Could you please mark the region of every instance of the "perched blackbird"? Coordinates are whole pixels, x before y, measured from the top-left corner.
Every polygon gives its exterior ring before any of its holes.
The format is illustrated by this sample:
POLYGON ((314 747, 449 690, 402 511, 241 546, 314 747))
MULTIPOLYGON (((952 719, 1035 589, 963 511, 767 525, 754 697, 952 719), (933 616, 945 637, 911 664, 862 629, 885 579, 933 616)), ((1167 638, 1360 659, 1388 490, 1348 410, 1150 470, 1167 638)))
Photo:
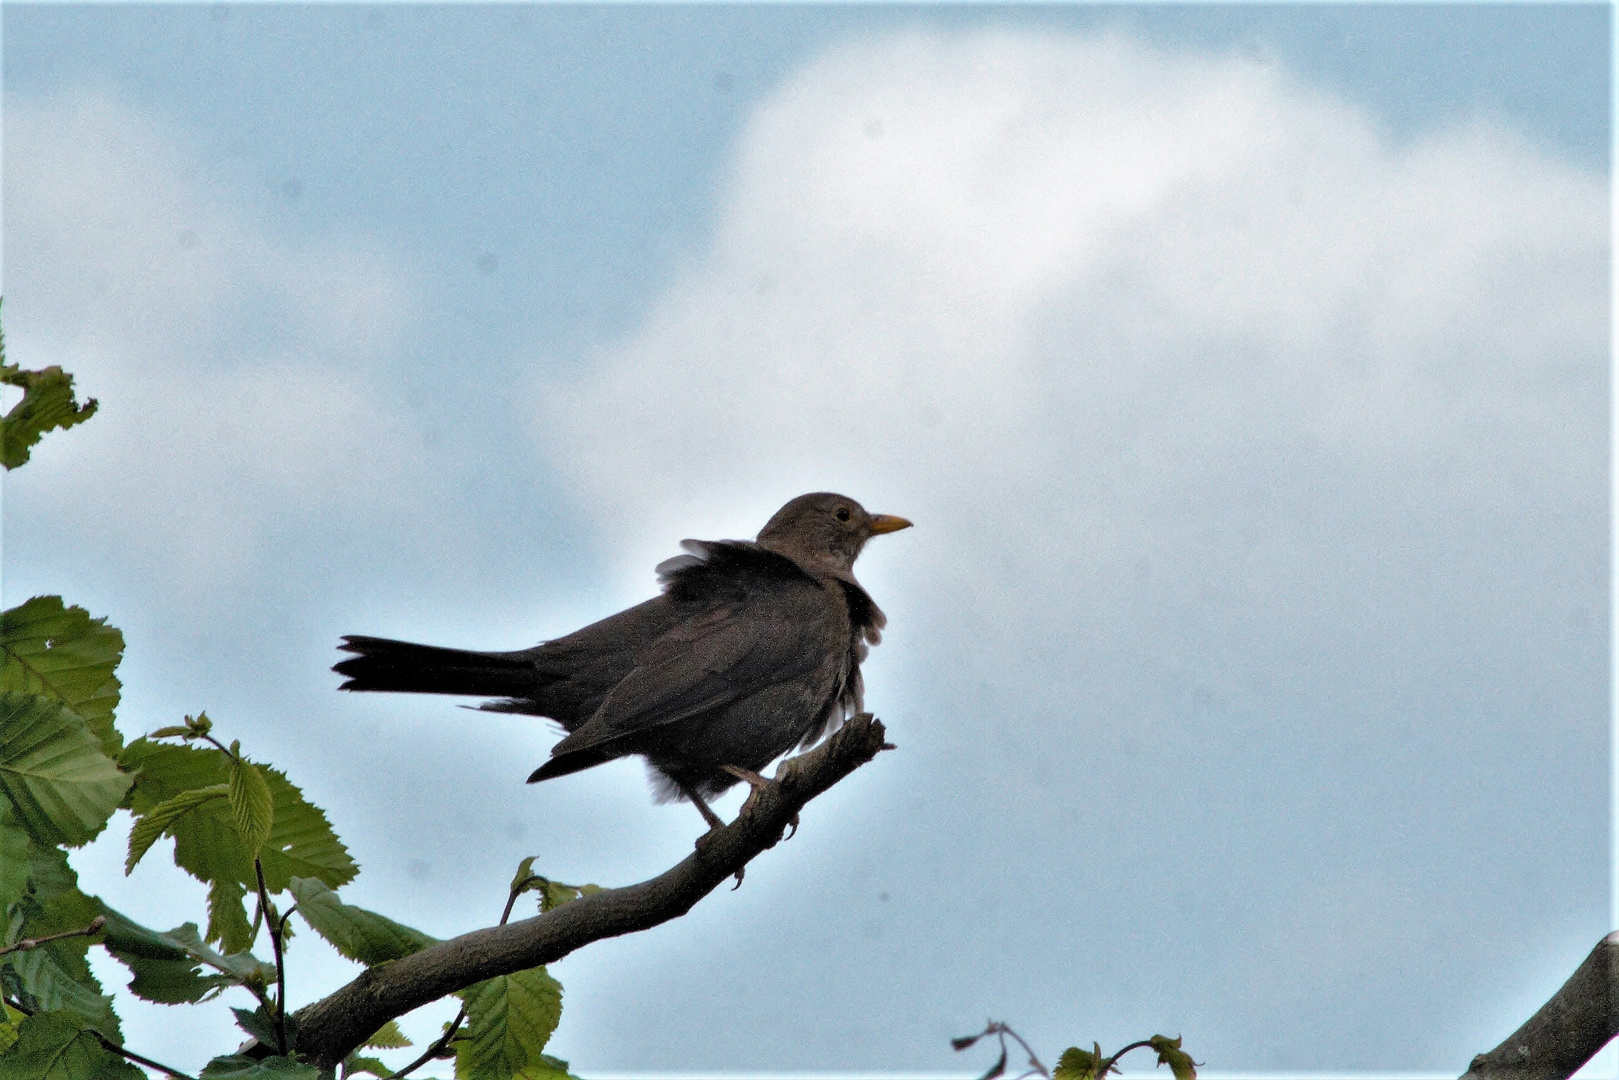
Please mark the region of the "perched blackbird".
POLYGON ((344 636, 341 648, 356 655, 335 665, 346 690, 415 692, 499 697, 480 708, 554 718, 567 732, 529 782, 559 777, 633 753, 646 756, 660 802, 683 797, 694 803, 712 827, 721 823, 704 801, 742 780, 761 785, 758 770, 796 746, 810 744, 862 708, 861 662, 878 639, 886 618, 853 576, 852 565, 868 539, 912 524, 894 515, 871 515, 850 497, 816 492, 790 500, 767 523, 755 541, 682 541, 686 553, 657 566, 663 594, 561 638, 512 653, 463 651, 365 636, 344 636))

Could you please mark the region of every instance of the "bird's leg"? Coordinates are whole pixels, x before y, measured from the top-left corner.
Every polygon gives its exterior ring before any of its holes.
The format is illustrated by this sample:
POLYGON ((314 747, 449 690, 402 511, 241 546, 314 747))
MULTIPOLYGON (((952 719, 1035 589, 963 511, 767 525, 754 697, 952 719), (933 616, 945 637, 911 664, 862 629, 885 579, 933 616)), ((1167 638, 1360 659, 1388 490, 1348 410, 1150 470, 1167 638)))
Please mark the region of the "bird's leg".
MULTIPOLYGON (((704 841, 716 830, 723 828, 725 824, 713 811, 691 786, 677 781, 681 791, 694 804, 710 827, 709 833, 699 838, 697 845, 700 850, 704 841)), ((736 883, 733 887, 733 891, 741 886, 745 871, 745 866, 737 870, 735 876, 736 883)))
MULTIPOLYGON (((752 790, 750 800, 754 797, 763 793, 773 781, 768 780, 756 772, 735 765, 722 765, 722 769, 748 784, 752 790)), ((790 830, 783 839, 790 839, 796 832, 799 825, 799 819, 796 811, 790 821, 790 830)))
POLYGON ((677 782, 681 791, 694 805, 703 816, 711 831, 715 829, 723 828, 725 824, 721 818, 710 808, 693 787, 687 784, 677 782))

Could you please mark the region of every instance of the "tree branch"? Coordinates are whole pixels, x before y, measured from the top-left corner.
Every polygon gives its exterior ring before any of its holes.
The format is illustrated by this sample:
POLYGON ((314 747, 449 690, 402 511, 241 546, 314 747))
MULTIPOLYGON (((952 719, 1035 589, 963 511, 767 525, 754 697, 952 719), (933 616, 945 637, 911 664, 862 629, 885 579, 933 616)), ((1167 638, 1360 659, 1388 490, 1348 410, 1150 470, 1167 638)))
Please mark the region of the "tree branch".
POLYGON ((1619 930, 1604 937, 1565 984, 1541 1009, 1495 1049, 1475 1057, 1461 1080, 1566 1080, 1619 1033, 1619 930))
POLYGON ((534 918, 468 933, 367 971, 328 997, 299 1011, 298 1052, 322 1066, 333 1067, 389 1019, 487 979, 551 963, 594 941, 647 929, 682 915, 761 852, 774 846, 802 807, 886 748, 883 725, 869 714, 859 714, 817 748, 782 763, 771 786, 750 796, 735 822, 700 837, 692 855, 659 876, 640 883, 581 897, 534 918))

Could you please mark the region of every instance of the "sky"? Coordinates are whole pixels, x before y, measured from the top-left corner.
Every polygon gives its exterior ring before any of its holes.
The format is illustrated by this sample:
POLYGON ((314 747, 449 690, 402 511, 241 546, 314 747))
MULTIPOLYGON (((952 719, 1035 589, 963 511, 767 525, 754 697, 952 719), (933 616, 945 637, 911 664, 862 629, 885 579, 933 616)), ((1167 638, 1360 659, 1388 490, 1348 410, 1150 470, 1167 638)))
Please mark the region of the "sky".
MULTIPOLYGON (((121 727, 129 737, 201 710, 322 805, 364 869, 344 897, 443 937, 494 921, 519 858, 557 879, 627 885, 683 859, 703 826, 689 805, 654 805, 638 761, 526 787, 556 735, 543 720, 467 713, 449 699, 335 693, 338 636, 356 632, 478 648, 524 648, 644 599, 681 538, 749 537, 792 495, 836 489, 918 527, 871 543, 856 570, 890 621, 866 666, 867 701, 898 745, 807 808, 800 832, 675 924, 589 947, 553 966, 567 993, 553 1049, 582 1073, 983 1071, 948 1040, 1003 1018, 1043 1051, 1177 1033, 1211 1072, 1460 1071, 1529 1016, 1610 928, 1609 15, 1605 6, 6 6, 4 12, 4 287, 8 356, 28 367, 64 364, 102 410, 4 480, 4 603, 58 593, 125 631, 121 727)), ((156 850, 125 880, 123 817, 74 859, 88 889, 159 927, 201 917, 203 893, 156 850)), ((129 1045, 183 1068, 236 1045, 223 1006, 183 1017, 121 996, 129 1045)), ((307 933, 292 944, 293 1003, 340 986, 354 971, 307 933)), ((406 1020, 419 1039, 450 1014, 440 1006, 406 1020)))

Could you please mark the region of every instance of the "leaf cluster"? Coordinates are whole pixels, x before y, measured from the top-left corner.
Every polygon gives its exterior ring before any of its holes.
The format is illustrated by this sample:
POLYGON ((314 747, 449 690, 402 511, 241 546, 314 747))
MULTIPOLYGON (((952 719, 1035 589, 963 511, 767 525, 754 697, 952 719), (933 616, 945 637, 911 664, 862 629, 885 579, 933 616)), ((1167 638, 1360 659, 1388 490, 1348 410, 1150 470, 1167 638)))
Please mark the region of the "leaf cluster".
POLYGON ((81 405, 75 399, 72 378, 57 365, 38 370, 23 370, 5 361, 3 336, 0 336, 0 383, 23 389, 23 397, 0 418, 0 463, 8 471, 26 463, 35 444, 49 431, 71 427, 88 419, 97 410, 97 402, 91 398, 81 405))
POLYGON ((1182 1048, 1182 1039, 1158 1035, 1129 1044, 1110 1055, 1104 1054, 1097 1042, 1089 1051, 1075 1045, 1066 1049, 1059 1058, 1054 1071, 1046 1068, 1024 1040, 1007 1024, 992 1019, 980 1033, 951 1039, 952 1047, 959 1052, 967 1049, 986 1037, 998 1037, 1000 1052, 998 1058, 980 1080, 994 1080, 1005 1073, 1009 1054, 1008 1037, 1017 1042, 1028 1055, 1028 1068, 1017 1080, 1039 1075, 1049 1080, 1100 1080, 1119 1071, 1117 1063, 1125 1055, 1137 1049, 1152 1049, 1157 1053, 1159 1066, 1169 1065, 1174 1080, 1196 1080, 1196 1062, 1182 1048))
MULTIPOLYGON (((210 1061, 197 1080, 337 1080, 297 1056, 298 1015, 285 1001, 285 972, 294 914, 342 955, 367 967, 390 962, 434 943, 436 939, 378 913, 345 903, 335 890, 353 881, 360 869, 321 811, 280 770, 218 740, 205 713, 126 743, 114 723, 121 687, 115 673, 125 648, 120 631, 53 596, 40 596, 0 614, 0 1080, 140 1080, 145 1069, 186 1080, 194 1079, 125 1047, 116 1010, 88 963, 88 949, 99 946, 129 971, 128 990, 145 1001, 172 1006, 200 1004, 230 993, 246 1004, 231 1010, 250 1040, 243 1048, 210 1061), (207 887, 206 924, 183 920, 167 931, 145 927, 80 888, 67 852, 94 839, 120 809, 133 816, 125 868, 128 874, 163 840, 172 840, 173 863, 207 887)), ((401 1077, 435 1058, 453 1058, 456 1080, 562 1080, 568 1065, 542 1052, 561 1015, 562 988, 542 967, 482 982, 461 992, 462 1012, 425 1055, 399 1070, 358 1052, 340 1065, 341 1074, 401 1077)), ((55 367, 29 373, 5 364, 0 340, 0 382, 22 387, 25 396, 3 417, 3 461, 8 470, 24 463, 43 433, 82 422, 94 412, 96 402, 75 403, 71 378, 55 367)), ((531 873, 533 859, 524 862, 505 909, 523 892, 538 891, 544 911, 597 888, 565 886, 531 873)), ((391 1020, 367 1041, 366 1049, 386 1051, 411 1047, 391 1020)))

